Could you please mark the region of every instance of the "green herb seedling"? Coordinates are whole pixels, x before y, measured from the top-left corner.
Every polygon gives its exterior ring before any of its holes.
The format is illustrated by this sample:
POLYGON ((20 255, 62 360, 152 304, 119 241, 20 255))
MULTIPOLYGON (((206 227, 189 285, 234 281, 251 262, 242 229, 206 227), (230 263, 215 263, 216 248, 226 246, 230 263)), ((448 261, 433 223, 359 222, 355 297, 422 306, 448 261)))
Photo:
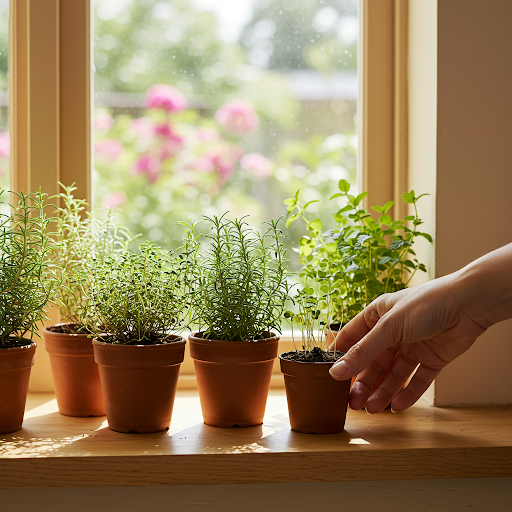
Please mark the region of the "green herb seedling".
POLYGON ((287 227, 300 218, 305 222, 308 234, 301 237, 297 250, 303 267, 299 275, 303 280, 316 282, 315 287, 320 306, 332 324, 344 324, 365 308, 370 302, 383 293, 394 292, 406 287, 417 271, 426 272, 425 264, 419 262, 412 247, 416 237, 423 237, 432 243, 430 234, 419 231, 418 227, 423 223, 418 216, 417 201, 426 194, 416 197, 414 190, 402 195, 403 202, 413 205, 414 215, 408 215, 402 220, 393 220, 388 213, 395 202, 391 201, 382 206, 372 207, 380 215, 376 221, 360 204, 367 192, 354 196, 350 194, 350 184, 345 180, 339 180, 339 192, 329 199, 343 197, 347 204, 332 215, 337 227, 324 231, 321 219, 310 218, 307 211, 312 201, 301 206, 299 198, 300 191, 284 202, 288 208, 287 227))
POLYGON ((72 193, 77 189, 73 184, 67 187, 59 183, 64 192, 51 198, 61 202, 62 206, 56 209, 57 216, 55 238, 58 243, 53 246, 51 256, 53 261, 59 263, 58 269, 58 277, 62 284, 57 290, 56 302, 62 320, 70 325, 65 327, 71 332, 87 332, 85 325, 93 321, 89 318, 92 312, 87 308, 86 294, 90 285, 91 275, 90 268, 94 259, 96 264, 100 264, 126 251, 129 243, 134 237, 114 220, 112 210, 107 213, 106 220, 102 221, 95 218, 94 212, 88 211, 89 204, 84 200, 77 199, 72 193))
POLYGON ((269 221, 264 235, 250 228, 244 218, 231 220, 224 215, 220 217, 205 217, 202 222, 209 224, 211 230, 203 236, 209 241, 208 247, 201 253, 199 237, 195 232, 196 224, 187 224, 189 254, 193 255, 194 261, 189 265, 193 269, 194 293, 191 293, 192 323, 197 325, 204 338, 233 341, 260 339, 266 332, 276 330, 280 332, 283 311, 289 292, 286 252, 283 245, 283 237, 276 221, 269 221))
POLYGON ((165 343, 167 336, 178 332, 183 329, 189 306, 187 288, 187 259, 181 255, 165 252, 150 241, 140 245, 140 253, 125 252, 109 256, 104 259, 94 259, 90 267, 91 275, 90 285, 86 295, 86 306, 91 313, 88 317, 87 330, 96 335, 102 335, 102 340, 117 344, 147 345, 165 343))
POLYGON ((26 194, 13 192, 17 201, 12 205, 7 205, 0 200, 0 204, 10 207, 10 213, 0 213, 0 347, 5 348, 29 344, 26 339, 38 335, 37 328, 47 317, 45 309, 53 300, 55 292, 59 284, 58 268, 49 257, 56 245, 49 228, 51 222, 56 219, 46 216, 45 210, 49 206, 44 203, 45 195, 40 192, 26 194))

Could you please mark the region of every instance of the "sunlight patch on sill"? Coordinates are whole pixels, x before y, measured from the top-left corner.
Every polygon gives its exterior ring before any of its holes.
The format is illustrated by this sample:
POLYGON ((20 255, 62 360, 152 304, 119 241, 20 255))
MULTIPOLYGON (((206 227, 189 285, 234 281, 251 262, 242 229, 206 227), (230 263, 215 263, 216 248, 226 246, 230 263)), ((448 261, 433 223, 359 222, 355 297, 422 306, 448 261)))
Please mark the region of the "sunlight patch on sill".
POLYGON ((362 438, 351 438, 349 442, 350 445, 369 445, 370 443, 364 439, 362 438))
POLYGON ((96 432, 102 430, 106 428, 108 428, 108 421, 106 418, 98 428, 94 430, 96 432))
POLYGON ((86 438, 87 434, 60 438, 29 438, 14 436, 10 440, 4 441, 0 447, 0 457, 20 458, 41 457, 46 456, 52 452, 57 451, 65 446, 69 445, 74 442, 86 438))
POLYGON ((58 412, 58 405, 56 399, 52 399, 30 410, 25 412, 24 418, 25 420, 38 417, 43 416, 57 412, 58 412))

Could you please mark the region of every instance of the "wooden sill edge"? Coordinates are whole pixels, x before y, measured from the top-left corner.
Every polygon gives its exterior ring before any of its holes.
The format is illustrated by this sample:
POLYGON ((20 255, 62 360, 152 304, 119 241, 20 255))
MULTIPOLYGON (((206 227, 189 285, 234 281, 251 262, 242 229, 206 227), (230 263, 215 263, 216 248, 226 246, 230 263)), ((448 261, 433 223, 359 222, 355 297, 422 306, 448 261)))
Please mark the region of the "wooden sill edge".
MULTIPOLYGON (((455 410, 441 410, 421 405, 405 416, 386 414, 377 421, 363 412, 350 412, 350 427, 346 433, 329 436, 312 436, 292 433, 282 421, 274 434, 274 442, 260 442, 260 447, 269 446, 264 452, 244 453, 243 448, 250 449, 258 432, 240 428, 231 431, 198 425, 197 413, 185 426, 190 428, 177 431, 170 436, 163 453, 129 453, 126 447, 142 449, 163 441, 165 436, 140 437, 116 433, 103 429, 99 444, 87 438, 81 449, 74 448, 68 452, 57 445, 66 436, 74 420, 54 413, 43 420, 39 428, 35 417, 27 429, 4 439, 4 443, 18 443, 23 451, 23 440, 28 441, 33 450, 39 440, 46 442, 54 428, 60 430, 51 441, 58 447, 47 454, 2 456, 0 450, 0 488, 85 487, 143 486, 164 485, 316 482, 380 480, 512 477, 512 409, 490 408, 465 412, 466 419, 458 420, 460 414, 455 410), (428 426, 420 423, 431 416, 437 416, 434 430, 445 435, 459 431, 459 422, 471 420, 477 429, 464 438, 467 442, 452 447, 429 441, 428 426), (424 436, 426 442, 400 449, 398 440, 404 433, 412 438, 424 436), (366 436, 373 444, 347 447, 347 437, 366 436), (480 437, 474 433, 487 431, 491 426, 496 427, 496 440, 480 437), (194 433, 199 440, 196 447, 192 441, 180 441, 183 435, 194 433), (381 428, 380 442, 373 443, 371 430, 381 428), (224 448, 239 444, 242 450, 227 453, 224 448), (382 432, 395 440, 382 444, 382 432), (221 451, 217 454, 213 450, 217 445, 221 451), (182 451, 191 445, 190 453, 182 451), (204 454, 205 445, 211 450, 204 454)), ((273 390, 268 397, 275 411, 285 406, 284 391, 273 390)), ((83 418, 73 432, 89 432, 92 419, 83 418)), ((196 392, 181 391, 182 403, 198 401, 196 392)), ((96 418, 94 424, 102 423, 103 418, 96 418)))
POLYGON ((512 477, 512 448, 467 448, 442 449, 394 450, 377 457, 372 453, 356 453, 346 454, 318 452, 248 454, 169 455, 145 456, 64 457, 0 460, 0 488, 94 487, 227 484, 356 481, 512 477))

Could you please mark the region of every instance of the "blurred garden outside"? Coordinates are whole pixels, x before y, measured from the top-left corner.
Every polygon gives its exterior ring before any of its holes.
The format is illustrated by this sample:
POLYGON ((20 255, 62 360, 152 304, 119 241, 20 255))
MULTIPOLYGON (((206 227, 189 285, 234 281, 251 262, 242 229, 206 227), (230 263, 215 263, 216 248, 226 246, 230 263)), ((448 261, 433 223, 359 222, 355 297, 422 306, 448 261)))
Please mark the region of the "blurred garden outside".
MULTIPOLYGON (((358 24, 355 0, 272 0, 255 2, 248 0, 213 2, 209 0, 96 0, 94 4, 94 62, 95 66, 94 119, 94 201, 98 208, 118 207, 125 225, 169 250, 180 245, 183 229, 175 222, 205 215, 220 215, 229 210, 231 217, 249 215, 251 225, 287 214, 283 201, 301 187, 304 200, 320 199, 317 215, 328 224, 329 199, 342 177, 355 184, 357 145, 356 125, 357 81, 356 73, 358 24)), ((304 227, 295 223, 290 234, 297 241, 304 227)))

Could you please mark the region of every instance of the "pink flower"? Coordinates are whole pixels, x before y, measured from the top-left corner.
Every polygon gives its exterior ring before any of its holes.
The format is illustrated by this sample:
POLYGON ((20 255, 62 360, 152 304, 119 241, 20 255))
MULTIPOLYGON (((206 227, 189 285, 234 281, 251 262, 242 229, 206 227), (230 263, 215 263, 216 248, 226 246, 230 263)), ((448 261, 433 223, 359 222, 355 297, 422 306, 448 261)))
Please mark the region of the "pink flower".
POLYGON ((224 143, 225 144, 219 144, 209 149, 199 163, 203 165, 204 170, 214 170, 218 172, 222 180, 226 180, 233 172, 236 164, 243 153, 243 151, 239 146, 235 146, 224 143))
POLYGON ((105 112, 101 112, 94 115, 94 131, 105 131, 109 129, 114 123, 114 118, 105 112))
POLYGON ((149 139, 153 137, 155 128, 154 129, 154 124, 152 120, 147 117, 143 117, 139 118, 131 119, 130 128, 135 134, 138 138, 145 139, 149 139))
POLYGON ((198 141, 203 142, 214 142, 218 140, 219 140, 220 136, 219 132, 216 130, 212 128, 208 128, 202 127, 204 128, 199 128, 196 132, 196 137, 198 141))
POLYGON ((251 175, 259 179, 265 179, 269 177, 272 173, 272 162, 268 159, 262 155, 258 153, 248 153, 241 158, 240 164, 243 170, 247 172, 251 175))
POLYGON ((103 201, 102 206, 104 209, 117 208, 126 202, 127 198, 125 193, 121 191, 116 191, 118 192, 113 192, 106 196, 103 201))
POLYGON ((137 160, 133 169, 134 174, 144 174, 150 183, 154 183, 158 179, 160 170, 160 162, 156 159, 148 155, 143 155, 137 160))
POLYGON ((214 170, 215 168, 211 158, 207 157, 202 157, 195 159, 189 166, 191 169, 196 170, 203 172, 210 172, 214 170))
POLYGON ((186 109, 188 106, 188 102, 178 89, 169 85, 163 84, 157 84, 150 87, 146 93, 145 100, 145 107, 151 109, 163 109, 169 112, 180 111, 186 109))
POLYGON ((174 132, 169 124, 160 124, 155 127, 155 134, 160 136, 164 139, 162 147, 160 149, 160 159, 166 159, 176 155, 183 149, 184 143, 183 138, 175 133, 174 132))
POLYGON ((8 132, 0 132, 0 157, 3 157, 8 158, 10 154, 10 137, 8 132))
POLYGON ((251 103, 242 99, 238 99, 225 103, 215 114, 215 120, 223 127, 239 135, 251 132, 259 126, 259 119, 251 103))
POLYGON ((95 151, 95 154, 102 157, 109 162, 113 162, 119 158, 124 148, 122 143, 118 140, 114 139, 105 139, 96 142, 94 147, 95 151))
POLYGON ((168 124, 160 124, 155 127, 155 134, 160 135, 166 138, 172 138, 174 134, 170 125, 168 124))

